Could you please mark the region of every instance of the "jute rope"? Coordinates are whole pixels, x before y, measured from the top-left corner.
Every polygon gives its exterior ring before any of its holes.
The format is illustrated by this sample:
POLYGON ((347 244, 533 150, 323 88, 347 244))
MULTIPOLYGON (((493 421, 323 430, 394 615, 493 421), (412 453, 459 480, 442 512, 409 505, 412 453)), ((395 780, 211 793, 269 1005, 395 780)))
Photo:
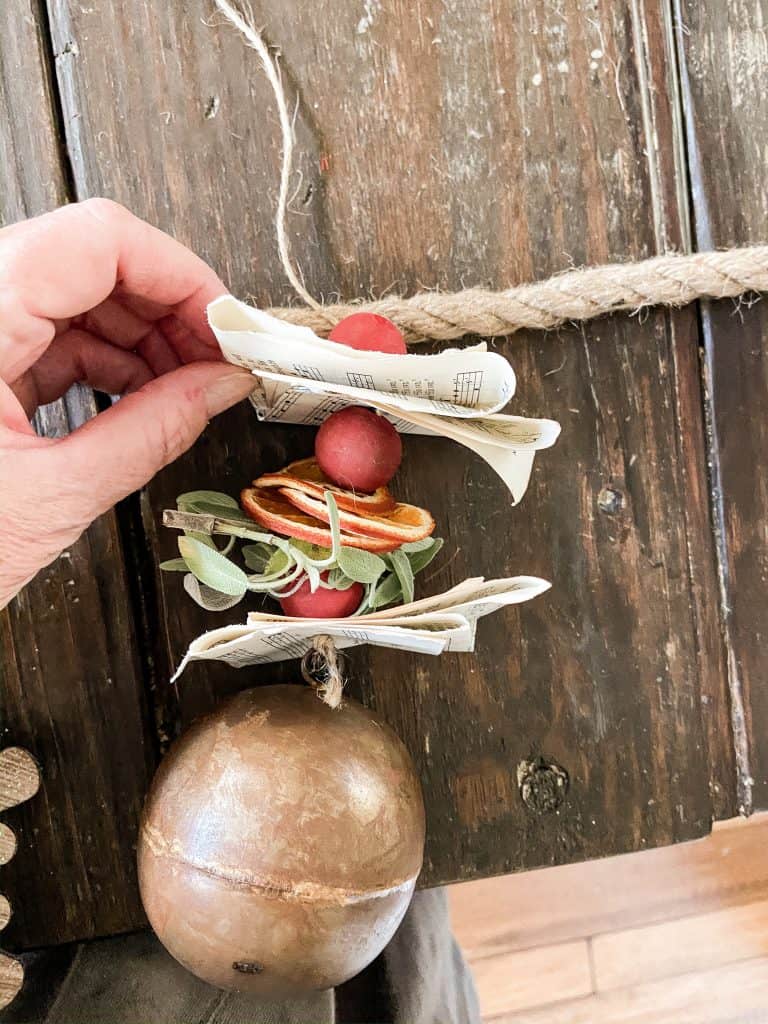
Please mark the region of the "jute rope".
POLYGON ((393 319, 411 343, 430 339, 449 341, 470 333, 490 337, 510 334, 522 328, 549 329, 570 321, 580 321, 619 311, 637 311, 656 305, 680 307, 700 298, 733 298, 748 292, 768 291, 768 245, 692 254, 669 254, 642 261, 567 271, 549 279, 496 292, 477 288, 452 293, 424 292, 408 298, 392 295, 375 301, 322 305, 308 292, 291 257, 286 225, 294 142, 293 129, 276 61, 252 21, 226 0, 214 0, 218 8, 258 53, 277 103, 282 136, 282 165, 275 225, 281 262, 290 283, 307 306, 274 308, 269 312, 285 320, 311 328, 317 334, 327 334, 333 325, 352 312, 369 311, 393 319))
POLYGON ((365 310, 386 316, 397 324, 409 340, 430 339, 449 341, 470 333, 489 337, 508 335, 522 328, 549 329, 570 321, 586 320, 616 311, 635 311, 658 305, 679 307, 701 298, 722 299, 750 292, 768 291, 768 245, 720 251, 665 255, 634 263, 618 264, 569 271, 549 279, 496 292, 474 288, 453 293, 423 292, 408 298, 389 296, 373 302, 329 305, 319 310, 301 307, 271 309, 273 315, 327 334, 329 317, 333 324, 353 312, 365 310))
POLYGON ((301 670, 304 681, 317 690, 318 696, 332 709, 338 708, 341 704, 345 682, 341 667, 342 656, 336 647, 332 637, 323 634, 313 637, 312 648, 302 657, 301 670))

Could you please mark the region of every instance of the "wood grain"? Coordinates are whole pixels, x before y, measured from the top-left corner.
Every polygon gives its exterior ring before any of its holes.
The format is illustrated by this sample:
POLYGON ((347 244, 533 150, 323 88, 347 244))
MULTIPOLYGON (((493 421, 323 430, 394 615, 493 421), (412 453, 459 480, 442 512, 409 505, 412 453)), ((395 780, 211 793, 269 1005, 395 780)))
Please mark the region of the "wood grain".
POLYGON ((4 895, 0 895, 0 931, 6 928, 11 918, 12 914, 10 903, 4 895))
MULTIPOLYGON (((687 512, 688 496, 706 491, 694 316, 656 312, 643 321, 622 317, 544 336, 525 335, 497 347, 513 361, 521 382, 513 411, 558 417, 565 427, 559 447, 539 459, 529 495, 518 510, 488 468, 446 441, 410 440, 398 492, 433 509, 449 552, 427 584, 436 591, 469 574, 538 573, 555 581, 548 597, 481 625, 477 657, 447 656, 438 662, 385 652, 357 652, 351 662, 361 693, 392 722, 414 752, 425 787, 429 820, 425 884, 618 852, 701 835, 710 829, 713 783, 731 803, 728 731, 709 730, 702 698, 724 702, 713 573, 692 580, 698 565, 714 561, 705 517, 687 512), (557 813, 537 816, 522 804, 515 779, 519 762, 539 758, 560 764, 570 777, 569 797, 557 813)), ((292 98, 300 93, 298 189, 289 221, 294 250, 311 291, 331 297, 476 283, 497 286, 551 273, 569 265, 646 256, 686 240, 665 6, 533 0, 504 7, 494 1, 393 3, 368 13, 326 0, 310 8, 293 0, 279 6, 256 5, 255 19, 282 54, 283 75, 292 98)), ((66 1, 51 7, 54 49, 69 54, 56 65, 77 195, 107 193, 177 235, 211 261, 238 295, 278 303, 290 298, 276 260, 272 220, 279 153, 273 103, 256 61, 205 2, 157 5, 131 0, 120 13, 66 1), (138 76, 125 54, 140 51, 156 75, 138 76)), ((154 561, 174 554, 174 538, 158 530, 160 511, 191 486, 236 491, 257 473, 309 452, 313 440, 305 429, 259 425, 243 407, 216 422, 190 455, 162 473, 143 498, 144 525, 154 561)), ((160 733, 165 739, 223 694, 255 682, 296 674, 293 666, 236 673, 221 666, 191 667, 175 694, 165 681, 189 640, 218 619, 189 605, 175 576, 145 592, 162 628, 149 638, 160 733)))
POLYGON ((0 866, 9 862, 15 854, 17 849, 17 840, 14 832, 6 825, 0 822, 0 866))
POLYGON ((484 1019, 491 1018, 501 1013, 529 1007, 541 1001, 542 986, 546 986, 549 1002, 574 999, 591 994, 592 990, 588 945, 586 940, 510 953, 472 963, 472 972, 480 994, 480 1008, 484 1019))
POLYGON ((592 942, 594 971, 598 991, 631 986, 696 970, 701 971, 726 964, 768 955, 768 901, 764 900, 714 912, 598 936, 592 942))
POLYGON ((588 997, 497 1016, 492 1024, 726 1024, 761 1024, 765 1019, 765 994, 768 987, 768 958, 763 957, 705 972, 647 983, 613 992, 599 993, 588 997))
MULTIPOLYGON (((132 620, 115 516, 101 518, 81 540, 42 573, 0 617, 0 710, 4 742, 16 742, 28 748, 43 767, 46 785, 38 797, 6 815, 20 842, 18 854, 3 870, 2 887, 12 900, 14 916, 3 943, 38 945, 135 927, 144 921, 136 891, 133 847, 140 803, 148 780, 151 748, 142 716, 142 692, 135 653, 132 620)), ((0 183, 0 222, 6 223, 50 209, 67 200, 68 193, 48 64, 47 24, 37 0, 21 0, 18 4, 0 6, 0 152, 5 170, 0 183)), ((36 426, 52 437, 79 425, 96 410, 91 396, 76 388, 65 400, 43 408, 36 426)))
POLYGON ((45 38, 47 27, 37 0, 22 0, 13 11, 5 4, 0 11, 2 42, 0 49, 0 108, 3 112, 0 134, 0 158, 6 171, 0 181, 0 223, 4 224, 54 208, 66 200, 67 192, 55 115, 45 38))
POLYGON ((756 962, 765 958, 768 867, 764 853, 768 815, 717 824, 712 836, 696 842, 619 857, 453 886, 449 890, 453 931, 475 974, 484 1020, 585 1022, 653 1020, 659 1024, 707 1021, 754 1022, 766 1019, 766 998, 753 988, 745 1007, 742 973, 719 970, 738 961, 756 962), (562 999, 562 984, 572 959, 567 953, 581 945, 589 948, 591 996, 562 999), (537 971, 524 971, 525 957, 537 956, 551 967, 537 971), (690 993, 707 993, 714 984, 718 992, 711 1008, 690 993))
POLYGON ((571 941, 621 929, 634 929, 670 920, 709 913, 768 899, 768 877, 764 854, 768 838, 768 821, 753 819, 747 827, 726 823, 716 826, 711 836, 696 842, 582 864, 566 865, 526 873, 524 878, 501 877, 479 880, 450 888, 452 924, 466 954, 473 960, 516 950, 571 941))
MULTIPOLYGON (((764 646, 761 639, 768 628, 768 606, 764 599, 768 565, 768 536, 764 527, 768 513, 768 486, 761 468, 768 437, 768 315, 764 302, 743 301, 703 304, 701 313, 705 351, 705 379, 712 465, 712 497, 719 537, 719 560, 725 628, 729 646, 728 672, 737 744, 740 755, 740 804, 746 809, 768 807, 768 694, 764 685, 764 646)), ((687 111, 687 130, 696 243, 702 249, 750 243, 768 237, 767 178, 763 142, 768 125, 764 99, 768 81, 765 28, 768 5, 737 0, 727 4, 697 4, 688 0, 676 0, 681 72, 687 111)))
POLYGON ((8 747, 0 751, 0 811, 4 811, 32 798, 38 791, 40 784, 40 771, 37 763, 27 750, 17 747, 8 747))
POLYGON ((24 978, 24 969, 20 962, 0 952, 0 1009, 9 1005, 15 998, 21 989, 24 978))

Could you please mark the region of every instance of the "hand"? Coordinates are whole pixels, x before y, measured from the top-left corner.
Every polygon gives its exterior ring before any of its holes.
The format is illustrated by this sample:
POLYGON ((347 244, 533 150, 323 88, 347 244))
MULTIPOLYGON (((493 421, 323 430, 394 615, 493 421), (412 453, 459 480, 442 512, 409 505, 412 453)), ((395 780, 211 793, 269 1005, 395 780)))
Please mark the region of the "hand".
POLYGON ((191 446, 210 418, 244 398, 253 387, 250 373, 222 362, 220 351, 204 317, 207 303, 227 290, 212 270, 185 247, 109 200, 94 199, 0 230, 0 607, 4 606, 36 572, 73 543, 90 522, 122 498, 146 483, 156 472, 191 446), (107 393, 126 396, 64 439, 38 437, 28 421, 39 405, 57 400, 78 380, 107 393))

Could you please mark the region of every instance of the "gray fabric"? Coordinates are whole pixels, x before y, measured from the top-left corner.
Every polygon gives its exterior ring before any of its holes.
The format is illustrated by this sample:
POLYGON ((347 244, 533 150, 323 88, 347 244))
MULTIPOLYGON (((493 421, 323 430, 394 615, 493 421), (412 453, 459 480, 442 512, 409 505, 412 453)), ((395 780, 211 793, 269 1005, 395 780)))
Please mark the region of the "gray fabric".
POLYGON ((305 1000, 294 1000, 276 1005, 266 1005, 251 997, 220 991, 197 979, 170 957, 155 937, 148 932, 85 944, 81 948, 65 982, 45 1020, 45 1024, 334 1024, 333 992, 324 992, 305 1000))
POLYGON ((384 953, 388 981, 395 1011, 394 1024, 479 1024, 480 1016, 477 998, 472 976, 454 939, 450 927, 446 893, 444 888, 417 892, 398 932, 384 953))
MULTIPOLYGON (((46 1016, 28 1024, 335 1024, 334 992, 321 993, 306 999, 267 1005, 251 997, 219 991, 196 979, 170 957, 150 932, 83 944, 46 1016)), ((418 892, 398 932, 383 954, 391 1017, 379 1024, 479 1024, 480 1019, 472 978, 451 935, 445 890, 418 892)))

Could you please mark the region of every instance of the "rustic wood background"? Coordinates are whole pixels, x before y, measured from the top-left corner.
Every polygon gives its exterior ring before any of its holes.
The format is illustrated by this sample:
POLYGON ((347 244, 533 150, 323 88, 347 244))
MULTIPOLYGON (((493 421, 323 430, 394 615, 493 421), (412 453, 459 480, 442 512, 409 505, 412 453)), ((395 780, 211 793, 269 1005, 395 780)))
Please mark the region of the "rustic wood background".
MULTIPOLYGON (((381 711, 410 745, 422 777, 430 822, 424 885, 606 855, 702 836, 715 818, 768 805, 768 696, 762 683, 760 638, 766 629, 768 489, 759 463, 768 437, 765 305, 726 302, 517 336, 498 345, 520 375, 514 411, 560 419, 564 429, 558 446, 538 458, 529 494, 518 509, 486 465, 446 441, 410 439, 398 490, 433 510, 447 549, 429 586, 441 590, 470 574, 538 573, 554 581, 550 595, 482 623, 477 654, 430 659, 373 650, 353 656, 358 692, 381 711), (557 793, 551 764, 568 774, 568 794, 557 793), (521 797, 519 770, 531 781, 521 797)), ((344 298, 425 287, 504 286, 579 265, 768 239, 765 169, 768 3, 680 0, 384 0, 254 3, 256 21, 277 48, 290 100, 299 96, 297 189, 289 222, 294 249, 311 292, 344 298)), ((90 531, 30 586, 1 618, 3 740, 32 749, 46 775, 40 796, 6 818, 19 835, 20 853, 0 874, 15 915, 3 939, 25 948, 115 933, 144 924, 133 873, 137 814, 154 765, 170 737, 225 693, 295 671, 192 666, 176 692, 166 680, 188 641, 215 620, 185 599, 179 577, 161 578, 156 563, 174 552, 174 538, 158 529, 160 511, 184 489, 209 486, 235 493, 250 477, 310 451, 305 429, 258 425, 245 405, 212 424, 193 451, 90 531)), ((239 296, 275 305, 292 299, 277 260, 273 223, 280 146, 274 104, 255 57, 206 0, 126 0, 120 5, 54 0, 17 0, 0 6, 1 212, 6 223, 91 194, 109 195, 201 252, 239 296)), ((80 389, 38 417, 45 432, 65 431, 96 411, 94 398, 80 389)))

